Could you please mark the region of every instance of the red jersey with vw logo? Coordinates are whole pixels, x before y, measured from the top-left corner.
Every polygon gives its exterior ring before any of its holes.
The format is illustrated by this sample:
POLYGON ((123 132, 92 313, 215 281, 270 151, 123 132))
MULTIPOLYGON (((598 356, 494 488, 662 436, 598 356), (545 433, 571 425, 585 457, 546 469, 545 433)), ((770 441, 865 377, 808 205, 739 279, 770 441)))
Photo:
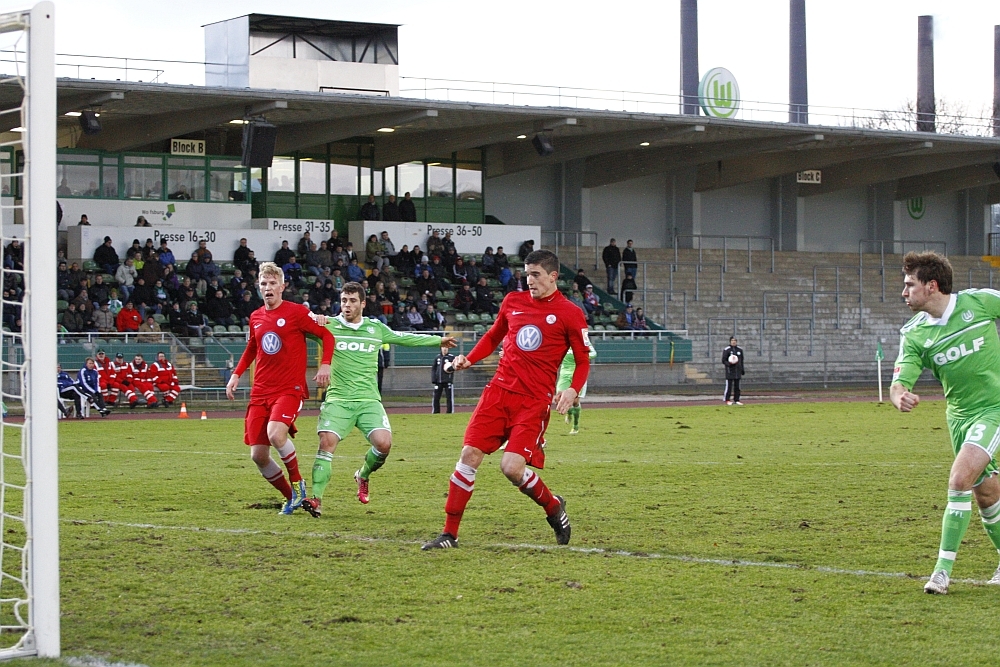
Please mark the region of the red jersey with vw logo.
POLYGON ((310 319, 308 309, 302 305, 283 300, 277 308, 269 311, 264 305, 252 313, 249 320, 248 344, 234 372, 241 377, 252 362, 256 361, 250 400, 265 399, 281 395, 297 395, 304 399, 310 397, 306 381, 307 357, 306 335, 322 340, 322 364, 330 364, 334 349, 334 337, 326 328, 318 325, 310 319))
POLYGON ((572 348, 577 365, 570 386, 579 392, 587 380, 590 365, 588 327, 583 311, 557 291, 544 299, 535 300, 528 291, 510 293, 504 298, 495 322, 466 358, 473 364, 490 355, 502 341, 503 355, 495 375, 491 382, 512 392, 537 398, 552 398, 560 365, 568 349, 572 348))

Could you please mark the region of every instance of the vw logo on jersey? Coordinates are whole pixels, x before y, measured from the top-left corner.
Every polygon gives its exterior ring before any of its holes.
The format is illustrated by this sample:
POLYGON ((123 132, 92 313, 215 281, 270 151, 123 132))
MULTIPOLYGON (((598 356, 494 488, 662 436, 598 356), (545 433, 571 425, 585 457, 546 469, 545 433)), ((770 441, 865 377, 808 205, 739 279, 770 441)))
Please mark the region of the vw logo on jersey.
POLYGON ((535 351, 542 345, 542 334, 539 328, 534 325, 528 325, 521 328, 518 332, 516 338, 516 342, 519 348, 527 352, 535 351))
POLYGON ((266 354, 273 355, 280 351, 282 347, 282 342, 280 337, 274 332, 269 331, 265 333, 261 339, 261 347, 266 354))

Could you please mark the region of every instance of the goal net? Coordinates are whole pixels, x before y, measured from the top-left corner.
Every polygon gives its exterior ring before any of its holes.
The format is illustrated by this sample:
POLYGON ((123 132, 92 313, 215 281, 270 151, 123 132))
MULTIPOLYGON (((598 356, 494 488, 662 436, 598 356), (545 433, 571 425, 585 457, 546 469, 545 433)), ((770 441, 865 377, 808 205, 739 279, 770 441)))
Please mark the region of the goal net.
POLYGON ((58 480, 56 408, 56 203, 56 93, 54 71, 54 4, 42 1, 30 10, 0 14, 0 41, 4 67, 0 79, 0 241, 3 247, 0 346, 0 537, 0 659, 31 655, 58 657, 60 650, 59 599, 58 480))

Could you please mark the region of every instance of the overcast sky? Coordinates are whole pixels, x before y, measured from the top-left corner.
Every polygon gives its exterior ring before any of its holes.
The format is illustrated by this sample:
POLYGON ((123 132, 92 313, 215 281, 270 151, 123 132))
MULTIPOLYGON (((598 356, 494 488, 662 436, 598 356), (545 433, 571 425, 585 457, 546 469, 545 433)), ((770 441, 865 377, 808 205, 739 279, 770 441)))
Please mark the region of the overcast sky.
MULTIPOLYGON (((445 0, 374 0, 367 2, 336 0, 172 0, 166 3, 131 0, 56 0, 57 52, 201 61, 205 58, 202 25, 252 12, 400 24, 400 71, 403 76, 542 84, 677 94, 679 75, 679 0, 628 0, 618 3, 540 0, 481 2, 445 0)), ((812 105, 894 109, 915 98, 917 15, 932 14, 935 18, 936 94, 976 115, 991 102, 993 83, 993 27, 1000 23, 1000 0, 807 0, 809 98, 812 105)), ((700 71, 721 65, 734 72, 745 100, 788 102, 788 0, 700 0, 699 5, 700 71)), ((204 83, 195 67, 186 72, 168 71, 169 83, 204 83)), ((25 6, 0 0, 0 10, 25 6)))

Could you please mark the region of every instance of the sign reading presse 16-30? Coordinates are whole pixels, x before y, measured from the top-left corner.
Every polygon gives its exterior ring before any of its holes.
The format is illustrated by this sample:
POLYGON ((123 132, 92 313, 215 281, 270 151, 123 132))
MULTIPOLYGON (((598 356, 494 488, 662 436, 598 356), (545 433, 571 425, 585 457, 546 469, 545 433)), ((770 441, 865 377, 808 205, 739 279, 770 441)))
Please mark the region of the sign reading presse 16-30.
POLYGON ((739 109, 740 101, 739 87, 733 74, 726 69, 721 67, 711 69, 704 75, 699 84, 698 94, 700 106, 706 116, 725 119, 733 117, 739 109))

